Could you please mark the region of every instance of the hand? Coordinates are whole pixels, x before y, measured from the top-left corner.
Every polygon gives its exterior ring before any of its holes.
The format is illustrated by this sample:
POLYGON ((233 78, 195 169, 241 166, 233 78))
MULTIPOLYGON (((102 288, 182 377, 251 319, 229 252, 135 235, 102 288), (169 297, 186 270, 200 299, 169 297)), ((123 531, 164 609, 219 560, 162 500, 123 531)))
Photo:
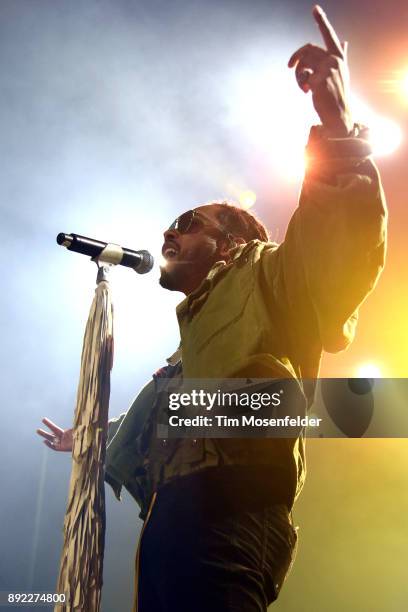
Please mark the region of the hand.
POLYGON ((290 59, 287 65, 291 68, 296 66, 295 73, 299 87, 306 93, 311 90, 314 105, 328 136, 343 137, 348 135, 353 128, 353 124, 347 98, 348 94, 349 74, 347 63, 347 42, 341 43, 337 35, 320 6, 316 5, 313 10, 313 15, 321 33, 327 49, 325 49, 309 43, 297 50, 290 59))
POLYGON ((43 417, 42 422, 53 432, 51 433, 41 429, 37 429, 36 433, 44 438, 44 444, 55 451, 68 452, 72 451, 73 439, 72 435, 73 431, 72 429, 68 429, 64 430, 59 427, 50 420, 43 417))

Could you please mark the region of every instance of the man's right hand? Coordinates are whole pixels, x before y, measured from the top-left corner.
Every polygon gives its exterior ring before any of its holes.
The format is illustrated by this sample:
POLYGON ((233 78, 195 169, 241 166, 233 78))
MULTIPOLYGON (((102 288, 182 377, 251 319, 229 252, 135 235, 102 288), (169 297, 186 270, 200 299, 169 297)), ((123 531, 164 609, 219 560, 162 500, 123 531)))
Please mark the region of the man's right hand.
POLYGON ((70 429, 66 429, 64 430, 47 418, 43 418, 42 421, 52 433, 46 431, 42 429, 36 429, 37 434, 45 438, 43 441, 45 445, 55 451, 64 452, 72 452, 73 439, 72 435, 74 430, 70 429))

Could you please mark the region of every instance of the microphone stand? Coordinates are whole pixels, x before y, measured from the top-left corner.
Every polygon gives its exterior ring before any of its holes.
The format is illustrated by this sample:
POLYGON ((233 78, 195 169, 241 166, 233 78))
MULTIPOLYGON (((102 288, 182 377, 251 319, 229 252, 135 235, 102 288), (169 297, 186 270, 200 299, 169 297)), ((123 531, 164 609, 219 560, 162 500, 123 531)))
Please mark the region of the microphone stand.
POLYGON ((106 518, 105 509, 104 470, 107 437, 110 388, 110 374, 113 364, 113 309, 108 278, 113 264, 107 262, 102 252, 95 260, 98 267, 95 294, 87 322, 82 349, 81 366, 74 420, 73 433, 72 467, 64 526, 64 539, 57 588, 61 600, 54 607, 55 612, 72 612, 76 611, 99 612, 100 608, 103 577, 103 561, 106 518))

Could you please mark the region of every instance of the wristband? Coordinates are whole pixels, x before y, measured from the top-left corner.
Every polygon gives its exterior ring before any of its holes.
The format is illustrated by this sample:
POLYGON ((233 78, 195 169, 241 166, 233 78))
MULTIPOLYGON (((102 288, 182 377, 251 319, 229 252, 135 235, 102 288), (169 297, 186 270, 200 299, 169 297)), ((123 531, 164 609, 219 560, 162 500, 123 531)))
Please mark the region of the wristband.
POLYGON ((372 148, 369 139, 369 132, 368 128, 360 124, 355 124, 348 137, 334 138, 325 136, 325 131, 323 126, 313 126, 311 129, 306 149, 308 158, 327 159, 334 159, 355 158, 360 159, 369 157, 372 153, 372 148))

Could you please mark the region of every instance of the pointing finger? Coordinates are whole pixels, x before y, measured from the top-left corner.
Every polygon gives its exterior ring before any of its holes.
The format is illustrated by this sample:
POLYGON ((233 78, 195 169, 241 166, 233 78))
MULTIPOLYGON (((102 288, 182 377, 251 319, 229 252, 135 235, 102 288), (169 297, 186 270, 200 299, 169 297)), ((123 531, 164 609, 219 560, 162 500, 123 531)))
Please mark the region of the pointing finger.
POLYGON ((321 33, 327 49, 331 54, 343 57, 343 49, 339 39, 333 27, 330 23, 325 13, 322 8, 318 5, 316 5, 313 10, 313 15, 321 33))

